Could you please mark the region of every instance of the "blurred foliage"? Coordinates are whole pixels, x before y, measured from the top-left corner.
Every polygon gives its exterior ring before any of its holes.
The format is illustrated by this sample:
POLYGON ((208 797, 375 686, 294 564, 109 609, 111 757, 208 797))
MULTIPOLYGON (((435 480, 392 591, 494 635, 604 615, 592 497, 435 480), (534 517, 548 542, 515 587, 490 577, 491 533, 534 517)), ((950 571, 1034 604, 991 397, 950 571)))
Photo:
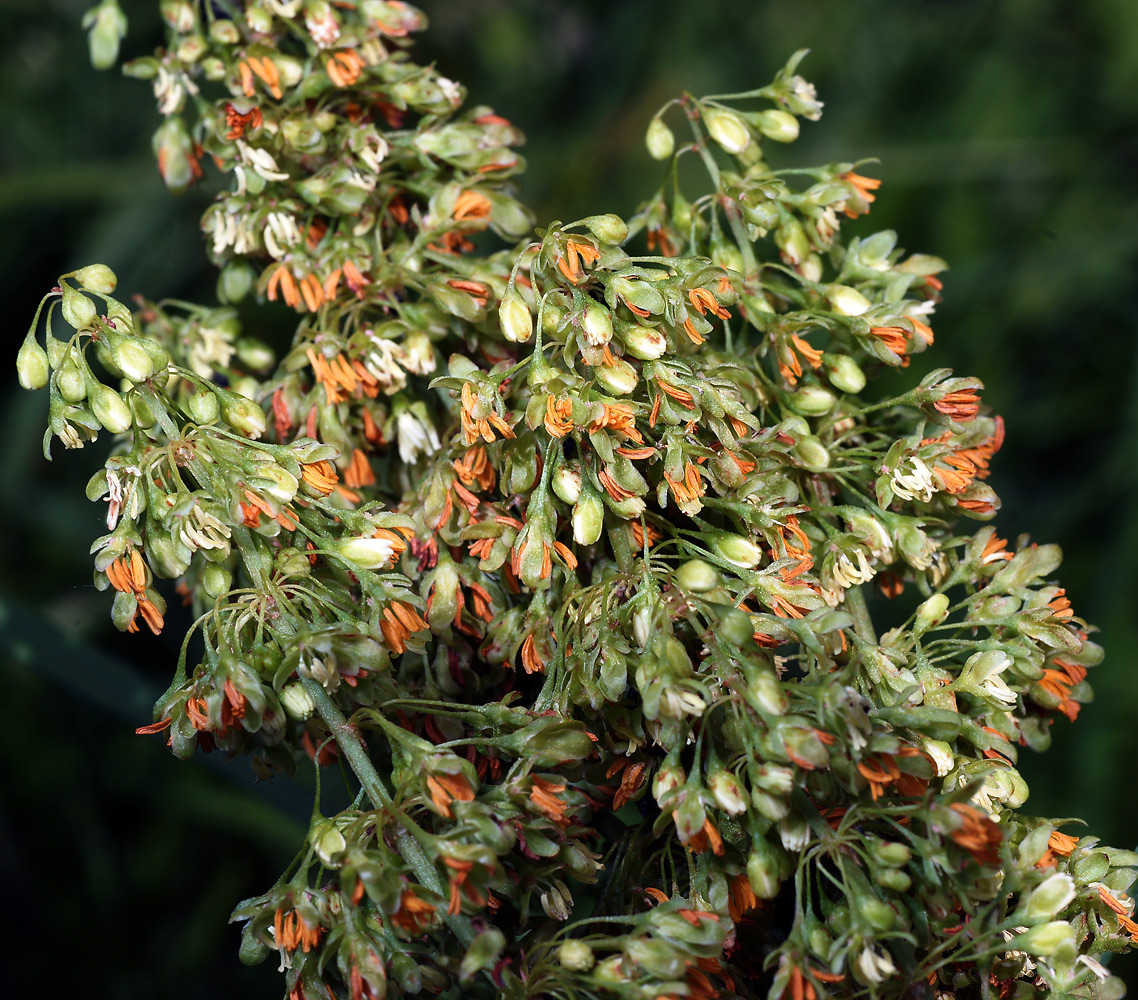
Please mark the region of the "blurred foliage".
MULTIPOLYGON (((1060 542, 1067 553, 1062 578, 1078 614, 1100 624, 1108 661, 1091 676, 1098 698, 1041 759, 1023 758, 1035 813, 1082 816, 1110 843, 1138 841, 1138 805, 1128 791, 1133 769, 1129 727, 1138 715, 1138 617, 1131 613, 1138 583, 1138 358, 1135 347, 1138 288, 1138 6, 1131 0, 765 0, 761 2, 438 0, 422 3, 433 23, 420 45, 442 70, 521 126, 529 137, 523 193, 542 219, 631 211, 661 179, 641 140, 650 115, 676 92, 731 92, 761 83, 796 47, 812 48, 802 72, 817 85, 827 109, 781 165, 876 156, 884 183, 872 213, 855 231, 895 228, 904 247, 940 254, 951 263, 931 361, 987 380, 986 401, 1006 416, 1009 435, 992 480, 1004 501, 1000 533, 1060 542)), ((40 454, 45 397, 17 392, 10 374, 3 399, 1 580, 0 663, 7 719, 0 742, 8 766, 0 795, 0 873, 19 904, 5 906, 7 942, 25 957, 5 978, 11 986, 44 984, 36 958, 59 962, 95 996, 176 998, 269 995, 276 982, 268 965, 246 971, 236 963, 237 933, 224 925, 231 903, 270 882, 297 842, 311 792, 253 784, 243 762, 178 765, 155 738, 134 737, 132 727, 150 720, 145 701, 173 669, 174 639, 116 635, 109 625, 109 601, 91 589, 88 552, 103 513, 81 494, 96 458, 80 453, 46 466, 40 454)), ((39 297, 61 271, 98 260, 116 268, 123 290, 206 300, 214 294, 197 224, 210 185, 173 200, 162 187, 148 147, 156 115, 147 86, 90 69, 79 21, 88 0, 0 0, 0 227, 0 260, 13 355, 39 297)), ((124 55, 148 53, 158 41, 154 0, 122 0, 131 23, 124 55)), ((288 335, 285 311, 245 309, 254 333, 288 335)))

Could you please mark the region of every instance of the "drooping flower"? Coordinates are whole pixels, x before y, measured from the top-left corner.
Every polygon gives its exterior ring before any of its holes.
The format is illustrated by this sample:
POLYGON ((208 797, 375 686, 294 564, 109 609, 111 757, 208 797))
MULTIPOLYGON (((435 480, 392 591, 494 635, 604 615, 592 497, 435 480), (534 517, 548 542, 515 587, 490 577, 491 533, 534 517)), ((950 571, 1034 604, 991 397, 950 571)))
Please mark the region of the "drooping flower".
POLYGON ((394 600, 390 605, 384 608, 380 628, 388 646, 395 655, 402 654, 407 648, 406 641, 412 634, 429 629, 428 625, 409 604, 394 600))
POLYGON ((354 85, 359 79, 365 67, 365 63, 362 57, 354 50, 349 49, 332 54, 325 62, 325 69, 332 82, 339 88, 345 88, 354 85))
POLYGON ((112 562, 106 569, 107 578, 116 591, 133 595, 137 603, 126 630, 132 632, 138 632, 137 615, 140 611, 144 620, 153 634, 158 635, 164 626, 163 614, 147 595, 148 569, 137 549, 131 549, 129 553, 112 562))
POLYGON ((1003 839, 1003 835, 998 824, 977 808, 966 804, 957 803, 950 806, 960 824, 950 832, 950 838, 970 853, 979 864, 993 866, 999 864, 999 847, 1003 839))
POLYGON ((600 257, 600 251, 591 244, 580 240, 568 239, 565 244, 564 251, 557 264, 558 268, 567 280, 573 284, 579 283, 584 275, 584 267, 591 267, 600 257))
POLYGON ((546 401, 546 412, 544 420, 544 425, 549 434, 558 438, 564 437, 571 432, 573 427, 572 416, 572 400, 568 399, 561 400, 549 395, 546 401))
POLYGON ((980 398, 972 389, 950 391, 934 404, 934 408, 939 412, 958 422, 967 422, 976 418, 979 412, 980 398))
POLYGON ((468 802, 474 799, 474 791, 469 782, 463 774, 438 773, 427 775, 426 782, 434 807, 448 819, 454 818, 451 803, 458 801, 468 802))
POLYGON ((422 899, 410 888, 405 888, 399 897, 398 909, 390 915, 391 921, 397 926, 412 937, 421 936, 433 921, 436 910, 434 905, 422 899))

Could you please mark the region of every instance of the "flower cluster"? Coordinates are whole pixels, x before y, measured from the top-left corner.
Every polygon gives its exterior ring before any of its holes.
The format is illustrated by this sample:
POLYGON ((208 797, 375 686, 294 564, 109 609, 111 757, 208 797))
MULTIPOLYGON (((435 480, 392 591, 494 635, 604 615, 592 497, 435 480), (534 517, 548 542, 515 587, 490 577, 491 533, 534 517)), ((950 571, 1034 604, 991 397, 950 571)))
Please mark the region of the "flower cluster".
MULTIPOLYGON (((313 821, 303 852, 270 891, 237 907, 248 962, 277 953, 290 997, 345 995, 676 997, 902 996, 923 983, 944 998, 1114 991, 1118 983, 1093 956, 1138 941, 1129 888, 1138 858, 1019 812, 1029 792, 1015 765, 1021 748, 1046 749, 1055 717, 1075 720, 1102 652, 1052 576, 1061 559, 1056 546, 1004 541, 989 524, 1000 502, 985 480, 1004 427, 983 405, 980 381, 937 369, 892 399, 869 391, 869 377, 930 348, 944 262, 900 250, 891 231, 841 240, 842 221, 867 214, 880 186, 851 163, 784 172, 766 162, 770 144, 792 142, 822 106, 792 59, 771 85, 745 94, 672 101, 649 124, 648 151, 671 165, 660 188, 628 222, 609 213, 544 227, 532 241, 490 252, 487 236, 525 238, 532 222, 504 183, 520 167, 518 130, 485 107, 463 111, 463 88, 409 58, 407 37, 425 18, 399 0, 279 0, 204 4, 163 2, 169 46, 127 70, 152 81, 163 120, 154 141, 169 186, 185 188, 212 163, 233 180, 202 218, 224 305, 119 303, 112 272, 98 264, 64 276, 50 296, 45 347, 34 322, 17 361, 25 388, 49 387, 50 440, 78 448, 106 429, 118 442, 87 494, 106 503, 108 533, 94 544, 97 586, 113 588, 119 628, 161 630, 166 609, 154 579, 170 579, 197 619, 150 732, 167 731, 173 752, 248 751, 263 772, 344 761, 360 784, 352 809, 313 821), (301 314, 284 357, 242 332, 232 303, 254 291, 301 314), (687 155, 705 167, 707 190, 683 193, 674 164, 687 155), (52 334, 56 305, 72 334, 52 334), (666 114, 691 136, 678 145, 666 114)), ((90 18, 102 62, 124 28, 108 0, 90 18)))

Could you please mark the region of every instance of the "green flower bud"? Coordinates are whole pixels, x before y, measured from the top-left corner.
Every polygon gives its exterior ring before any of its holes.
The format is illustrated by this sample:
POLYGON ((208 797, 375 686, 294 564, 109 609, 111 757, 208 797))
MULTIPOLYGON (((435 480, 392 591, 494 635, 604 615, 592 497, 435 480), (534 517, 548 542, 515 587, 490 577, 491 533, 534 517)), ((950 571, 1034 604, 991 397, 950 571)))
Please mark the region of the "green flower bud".
MULTIPOLYGON (((219 276, 217 284, 217 295, 219 300, 224 303, 235 303, 243 299, 251 289, 255 280, 255 274, 248 264, 242 260, 233 260, 226 264, 219 276)), ((230 24, 229 20, 214 23, 230 24)))
POLYGON ((63 399, 69 403, 76 404, 87 398, 87 371, 85 363, 81 369, 72 356, 73 352, 69 352, 56 373, 56 384, 63 399))
POLYGON ((249 438, 258 439, 265 431, 268 424, 262 408, 251 400, 234 392, 218 389, 217 393, 222 417, 229 425, 249 438))
MULTIPOLYGON (((188 189, 195 179, 194 167, 196 163, 193 140, 183 119, 175 114, 165 119, 155 132, 152 141, 152 148, 160 163, 162 180, 173 193, 181 193, 188 189)), ((261 180, 260 176, 250 172, 250 179, 261 180)))
POLYGON ((612 318, 608 308, 594 300, 590 300, 581 317, 581 330, 589 347, 603 347, 611 340, 613 333, 612 318))
POLYGON ((821 926, 815 926, 810 929, 808 939, 809 946, 815 955, 825 955, 829 953, 832 946, 833 940, 832 936, 821 926))
POLYGON ((154 375, 154 364, 150 354, 135 338, 115 337, 109 340, 109 349, 115 364, 125 378, 136 383, 144 381, 154 375))
POLYGON ((830 460, 829 452, 818 437, 811 435, 804 435, 798 439, 794 449, 795 453, 805 468, 811 471, 820 471, 828 467, 830 460))
POLYGON ((752 790, 752 805, 757 813, 773 823, 777 823, 789 816, 790 806, 788 801, 756 788, 752 790))
POLYGON ((252 485, 272 497, 284 503, 288 503, 295 497, 299 487, 299 480, 284 468, 275 464, 265 464, 253 469, 251 473, 252 485))
POLYGON ((612 213, 592 216, 581 221, 593 234, 606 243, 617 245, 623 243, 628 236, 628 225, 618 216, 612 213))
POLYGON ((212 21, 209 27, 209 35, 211 40, 220 45, 236 45, 241 39, 239 30, 231 20, 218 18, 212 21))
POLYGON ((207 595, 216 600, 229 592, 232 587, 232 574, 228 568, 218 563, 208 563, 202 573, 202 586, 207 595))
POLYGON ((500 301, 498 310, 499 322, 504 336, 509 342, 520 343, 528 341, 533 332, 533 318, 529 307, 519 293, 511 286, 500 301))
POLYGON ((912 878, 906 872, 895 869, 886 868, 878 870, 874 873, 874 879, 876 883, 884 888, 903 893, 908 891, 912 884, 912 878))
POLYGON ((702 109, 703 120, 709 135, 726 151, 734 155, 742 153, 751 143, 751 134, 744 120, 737 114, 729 110, 705 105, 702 109))
POLYGON ((635 389, 639 381, 639 377, 634 367, 628 362, 618 358, 615 365, 604 365, 594 368, 594 375, 598 383, 614 395, 626 395, 635 389))
POLYGON ((96 306, 86 295, 67 284, 62 284, 62 306, 61 311, 65 322, 77 330, 85 330, 94 322, 97 316, 96 306))
MULTIPOLYGON (((19 350, 17 358, 17 370, 19 383, 23 388, 31 390, 42 388, 47 384, 50 373, 47 354, 30 331, 19 350)), ((74 402, 78 400, 68 400, 74 402)))
POLYGON ((74 275, 75 279, 84 290, 105 296, 113 293, 117 285, 117 278, 114 272, 104 264, 92 264, 79 269, 74 275))
POLYGON ((893 868, 899 868, 909 863, 912 856, 912 851, 908 846, 900 842, 880 841, 873 841, 870 846, 872 856, 880 864, 893 868))
POLYGON ((513 549, 520 577, 527 586, 534 590, 543 589, 549 586, 548 576, 543 576, 548 556, 548 541, 542 536, 537 522, 531 520, 519 534, 513 549))
POLYGON ((253 400, 260 387, 260 382, 251 376, 240 376, 231 381, 229 387, 230 391, 249 400, 253 400))
POLYGON ((312 120, 306 118, 302 119, 290 118, 281 123, 281 134, 290 147, 309 155, 319 154, 325 150, 326 143, 323 135, 312 120))
POLYGON ((552 484, 553 492, 563 501, 568 504, 576 504, 582 493, 583 480, 581 472, 576 468, 567 464, 561 464, 552 475, 552 484))
POLYGON ((1080 883, 1097 882, 1105 878, 1109 869, 1109 858, 1104 852, 1099 851, 1090 853, 1076 861, 1072 867, 1072 871, 1080 883))
POLYGON ((747 701, 758 711, 765 715, 782 716, 789 710, 789 697, 782 683, 772 674, 756 672, 748 678, 748 682, 743 694, 747 701))
POLYGON ((711 259, 716 266, 742 273, 744 271, 745 265, 742 255, 737 246, 724 240, 712 242, 711 253, 711 259))
POLYGON ((673 132, 659 117, 654 117, 650 123, 645 138, 645 142, 650 156, 657 160, 664 160, 670 157, 674 151, 675 139, 673 132))
POLYGON ((1035 956, 1046 957, 1063 948, 1074 948, 1076 939, 1074 929, 1065 921, 1053 921, 1035 926, 1014 938, 1007 944, 1010 949, 1022 951, 1035 956))
POLYGON ((466 982, 483 969, 495 964, 506 943, 504 934, 497 927, 491 927, 477 935, 469 946, 459 966, 459 979, 466 982))
POLYGON ((210 424, 218 418, 220 410, 220 405, 213 389, 197 385, 180 406, 190 419, 199 424, 210 424))
POLYGON ((136 596, 131 592, 116 592, 112 607, 112 621, 116 629, 123 632, 128 631, 132 624, 135 624, 138 611, 138 604, 136 596))
POLYGON ((398 983, 405 993, 414 995, 421 992, 424 980, 422 973, 423 969, 415 961, 413 957, 403 952, 396 952, 392 958, 392 971, 398 983))
POLYGON ((721 580, 719 573, 713 566, 701 559, 690 559, 677 568, 674 575, 675 582, 681 589, 692 592, 699 593, 710 591, 720 584, 721 580))
POLYGON ((193 30, 196 24, 196 14, 191 4, 186 0, 161 0, 160 7, 162 16, 168 25, 176 31, 183 34, 193 30))
MULTIPOLYGON (((830 753, 826 743, 819 738, 817 730, 804 726, 800 721, 786 720, 786 724, 779 727, 779 733, 783 739, 788 757, 800 763, 803 759, 814 768, 825 768, 830 766, 830 753)), ((793 832, 795 837, 799 836, 796 827, 793 832)))
POLYGON ((114 65, 118 58, 120 43, 127 30, 127 20, 116 0, 104 0, 99 5, 87 11, 83 18, 82 27, 89 29, 88 40, 90 59, 93 67, 98 70, 105 70, 114 65))
POLYGON ((775 241, 785 260, 793 266, 801 264, 811 253, 811 245, 803 227, 797 218, 793 216, 789 216, 782 221, 775 233, 775 241))
POLYGON ((718 623, 717 632, 729 645, 740 646, 745 642, 751 639, 755 631, 750 617, 744 612, 735 608, 731 608, 721 615, 718 623))
POLYGON ((310 575, 312 567, 307 555, 292 547, 283 549, 278 553, 276 562, 278 570, 285 578, 302 578, 310 575))
POLYGON ((858 316, 869 310, 872 304, 862 293, 849 286, 838 284, 831 284, 824 291, 825 296, 834 311, 844 316, 858 316))
POLYGON ((795 116, 783 110, 773 109, 758 113, 755 117, 757 127, 764 136, 778 142, 789 143, 797 139, 799 134, 799 122, 795 116))
POLYGON ((239 960, 243 965, 252 966, 260 964, 269 956, 270 948, 262 940, 250 931, 253 926, 253 921, 248 921, 243 929, 239 950, 239 960))
MULTIPOLYGON (((660 314, 665 311, 666 303, 664 296, 652 281, 618 274, 611 277, 606 290, 606 301, 615 308, 617 300, 623 300, 625 304, 653 314, 660 314)), ((632 327, 636 324, 625 324, 632 327)))
POLYGON ((591 491, 582 495, 575 505, 572 516, 574 538, 577 543, 583 545, 591 545, 596 543, 600 537, 604 521, 604 509, 601 499, 591 491))
POLYGON ((860 393, 866 384, 866 376, 855 360, 847 355, 832 355, 827 353, 823 357, 822 369, 833 386, 840 391, 851 394, 860 393))
POLYGON ((311 696, 300 681, 295 681, 285 685, 280 694, 280 701, 289 716, 299 721, 305 721, 313 715, 316 709, 315 704, 311 696))
POLYGON ((792 768, 782 765, 770 763, 762 763, 751 770, 751 779, 755 786, 772 794, 786 796, 790 794, 794 786, 794 772, 792 768))
POLYGON ((163 531, 157 530, 152 526, 147 533, 147 548, 149 562, 157 575, 167 578, 175 578, 182 575, 188 570, 193 552, 178 539, 163 531))
POLYGON ((88 396, 92 411, 101 425, 111 433, 123 433, 132 426, 133 420, 130 408, 120 395, 92 377, 88 385, 88 396))
POLYGON ((873 931, 879 933, 885 933, 891 930, 896 925, 897 915, 893 907, 871 894, 867 886, 862 892, 855 892, 854 898, 856 905, 857 911, 873 931))
POLYGON ((711 547, 724 559, 736 566, 747 569, 752 569, 758 566, 762 558, 762 551, 750 540, 739 535, 728 533, 723 533, 716 536, 711 547))
POLYGON ((781 885, 779 855, 775 846, 761 836, 754 836, 752 840, 752 846, 748 854, 746 866, 746 875, 751 888, 760 899, 774 899, 778 894, 781 885))
POLYGON ((595 962, 594 952, 588 944, 581 940, 571 939, 561 944, 557 952, 558 962, 565 968, 575 972, 585 972, 592 968, 595 962))
POLYGON ((787 404, 795 412, 804 416, 820 416, 829 412, 835 404, 837 399, 833 392, 822 386, 807 386, 801 387, 787 398, 787 404))
POLYGON ((341 831, 331 821, 325 821, 313 831, 311 841, 314 851, 324 865, 330 868, 339 867, 342 862, 341 856, 347 847, 347 842, 341 831))
POLYGON ((201 60, 201 66, 203 74, 208 81, 217 82, 223 80, 226 75, 226 64, 220 59, 214 56, 207 56, 201 60))
POLYGON ((376 570, 384 568, 389 564, 394 553, 392 542, 386 538, 351 536, 335 540, 331 546, 338 554, 365 569, 376 570))
POLYGON ((733 816, 739 815, 747 811, 747 802, 744 790, 737 777, 731 772, 725 769, 719 769, 712 772, 708 780, 708 787, 717 805, 726 813, 733 816))
POLYGON ((557 335, 561 324, 568 313, 569 306, 568 297, 562 292, 558 290, 549 292, 544 296, 541 314, 542 320, 542 334, 552 337, 557 335))
POLYGON ((1027 924, 1033 924, 1052 918, 1066 908, 1074 899, 1076 892, 1075 882, 1069 874, 1056 872, 1047 878, 1028 894, 1016 914, 1016 918, 1027 924))
POLYGON ((667 339, 663 333, 653 328, 637 325, 629 325, 621 329, 621 338, 628 353, 639 360, 655 360, 661 357, 667 350, 667 339))
POLYGON ((918 606, 916 613, 918 619, 929 624, 934 624, 942 619, 946 613, 950 604, 949 598, 943 592, 933 595, 918 606))
POLYGON ((272 368, 276 361, 275 352, 263 341, 257 338, 245 336, 238 339, 235 345, 237 355, 242 364, 253 370, 263 372, 272 368))
POLYGON ((279 73, 281 85, 286 90, 296 86, 304 74, 304 65, 298 60, 290 56, 277 53, 272 57, 279 73))
POLYGON ((456 568, 451 560, 440 554, 440 559, 435 573, 431 604, 426 613, 426 619, 433 629, 441 630, 446 628, 449 623, 453 621, 459 609, 460 581, 456 568))

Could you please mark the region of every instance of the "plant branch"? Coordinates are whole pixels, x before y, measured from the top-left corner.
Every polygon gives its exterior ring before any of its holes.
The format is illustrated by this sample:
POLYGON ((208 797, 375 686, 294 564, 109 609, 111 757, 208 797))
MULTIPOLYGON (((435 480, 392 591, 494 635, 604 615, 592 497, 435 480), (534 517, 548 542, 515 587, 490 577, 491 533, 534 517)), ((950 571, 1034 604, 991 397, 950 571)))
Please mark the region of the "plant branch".
MULTIPOLYGON (((395 808, 392 798, 374 766, 356 729, 350 725, 320 683, 304 677, 301 682, 315 704, 318 713, 331 732, 336 743, 373 805, 391 813, 394 818, 401 822, 402 818, 395 808)), ((435 867, 423 847, 406 826, 401 827, 395 838, 399 853, 410 866, 420 884, 438 895, 446 896, 446 888, 435 867)), ((465 945, 469 945, 475 935, 469 919, 461 915, 446 914, 443 919, 454 934, 465 945)))

